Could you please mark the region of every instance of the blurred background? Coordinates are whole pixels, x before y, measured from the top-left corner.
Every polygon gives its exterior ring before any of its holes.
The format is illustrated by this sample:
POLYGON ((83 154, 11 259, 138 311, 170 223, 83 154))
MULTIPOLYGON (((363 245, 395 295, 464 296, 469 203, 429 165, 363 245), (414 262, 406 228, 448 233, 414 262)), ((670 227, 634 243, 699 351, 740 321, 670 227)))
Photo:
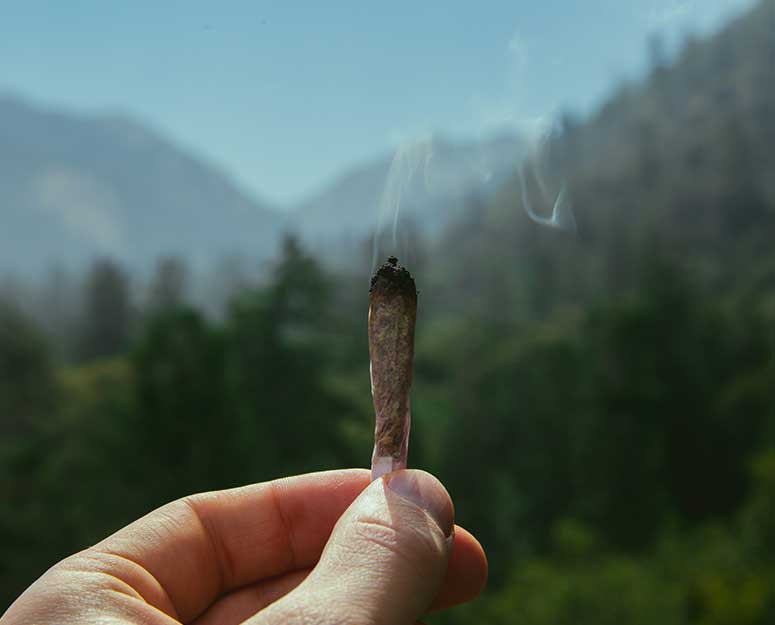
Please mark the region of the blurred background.
POLYGON ((458 521, 478 536, 489 554, 491 577, 487 593, 474 603, 428 619, 435 624, 605 625, 755 625, 775 620, 775 0, 678 0, 499 2, 284 3, 272 2, 65 3, 0 0, 0 609, 52 564, 174 497, 309 471, 368 464, 374 441, 366 336, 369 273, 391 252, 414 273, 420 291, 410 464, 438 474, 456 501, 458 521))

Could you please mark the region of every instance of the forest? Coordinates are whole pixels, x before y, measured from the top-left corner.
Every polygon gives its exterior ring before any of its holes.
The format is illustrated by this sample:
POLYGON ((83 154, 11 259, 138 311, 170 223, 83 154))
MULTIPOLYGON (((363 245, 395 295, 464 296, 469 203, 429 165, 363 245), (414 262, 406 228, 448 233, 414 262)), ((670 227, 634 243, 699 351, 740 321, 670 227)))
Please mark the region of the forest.
MULTIPOLYGON (((578 224, 577 235, 545 227, 528 219, 518 174, 490 197, 471 197, 466 212, 435 238, 414 236, 409 266, 419 286, 419 299, 410 465, 431 471, 445 483, 455 502, 458 522, 479 537, 489 557, 490 578, 486 594, 472 604, 427 618, 429 623, 508 625, 759 625, 775 622, 775 215, 775 91, 771 86, 775 48, 775 2, 766 0, 707 40, 688 39, 676 58, 665 58, 655 42, 647 78, 620 86, 589 120, 565 115, 526 171, 529 197, 541 197, 541 185, 566 183, 578 224)), ((98 258, 75 283, 78 315, 52 328, 6 289, 0 303, 0 604, 3 609, 48 566, 173 498, 297 473, 368 464, 374 437, 366 330, 369 254, 349 272, 331 266, 290 232, 279 255, 261 274, 235 288, 218 315, 194 303, 185 258, 161 258, 151 281, 138 293, 134 277, 114 259, 98 258)), ((56 311, 58 290, 51 288, 36 306, 56 311)))

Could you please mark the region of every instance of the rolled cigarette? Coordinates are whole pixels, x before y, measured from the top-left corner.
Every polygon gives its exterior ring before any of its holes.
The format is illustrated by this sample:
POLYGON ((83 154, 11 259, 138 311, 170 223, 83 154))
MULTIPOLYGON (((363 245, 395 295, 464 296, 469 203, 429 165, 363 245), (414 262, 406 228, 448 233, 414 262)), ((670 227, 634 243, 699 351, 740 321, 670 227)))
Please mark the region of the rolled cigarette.
POLYGON ((396 257, 391 257, 377 271, 371 281, 368 329, 372 396, 375 410, 375 444, 372 459, 372 481, 391 471, 406 468, 410 425, 410 393, 412 376, 417 297, 415 283, 410 273, 404 268, 399 266, 396 257))

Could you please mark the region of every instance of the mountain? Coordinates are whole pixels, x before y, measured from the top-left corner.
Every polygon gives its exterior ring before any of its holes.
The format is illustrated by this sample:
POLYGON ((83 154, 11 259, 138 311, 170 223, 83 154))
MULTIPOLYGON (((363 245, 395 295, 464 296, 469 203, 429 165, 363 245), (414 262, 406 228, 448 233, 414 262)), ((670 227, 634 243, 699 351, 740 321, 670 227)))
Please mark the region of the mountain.
POLYGON ((716 33, 704 39, 690 38, 673 64, 655 63, 646 81, 623 87, 589 123, 568 130, 562 149, 572 172, 570 183, 579 206, 588 213, 581 220, 591 239, 605 244, 613 281, 625 283, 638 271, 638 258, 657 246, 681 260, 707 282, 722 286, 741 280, 729 268, 749 266, 751 277, 770 262, 775 228, 775 90, 771 85, 775 70, 775 0, 761 0, 752 9, 734 19, 716 33))
POLYGON ((144 268, 160 254, 178 254, 197 266, 236 250, 252 256, 265 257, 272 254, 283 223, 280 215, 249 198, 223 173, 130 118, 119 116, 90 116, 43 110, 15 97, 0 95, 0 272, 35 272, 53 261, 78 264, 103 253, 118 258, 134 269, 144 268))
POLYGON ((345 172, 320 191, 299 204, 291 215, 290 226, 311 243, 328 243, 341 239, 358 241, 379 226, 390 229, 397 212, 400 219, 407 219, 427 232, 436 232, 459 216, 472 196, 489 195, 512 173, 526 152, 526 142, 516 135, 508 132, 501 132, 479 141, 453 141, 436 137, 426 137, 398 147, 394 155, 387 155, 345 172))
MULTIPOLYGON (((544 176, 564 181, 578 224, 578 237, 533 223, 526 215, 520 178, 514 175, 484 207, 472 205, 462 221, 451 224, 431 258, 441 258, 444 250, 456 250, 435 267, 435 283, 425 291, 438 295, 438 308, 448 310, 464 301, 492 314, 542 316, 560 304, 577 305, 604 295, 620 295, 637 286, 655 260, 662 258, 689 273, 694 284, 720 292, 762 292, 775 290, 775 107, 775 0, 763 0, 707 38, 688 38, 681 52, 669 63, 656 58, 644 80, 621 85, 588 120, 566 116, 546 151, 544 176)), ((528 180, 529 197, 540 197, 535 184, 528 180)))
POLYGON ((400 147, 395 153, 352 168, 284 215, 248 197, 224 174, 130 117, 113 115, 82 115, 39 108, 15 96, 0 96, 0 273, 35 273, 55 262, 79 265, 100 254, 115 257, 134 269, 145 270, 160 255, 178 255, 197 268, 204 268, 231 254, 263 259, 272 255, 283 230, 296 230, 307 242, 328 247, 349 240, 359 246, 379 222, 389 230, 396 212, 426 232, 436 233, 462 213, 470 197, 490 194, 506 180, 526 151, 524 140, 505 131, 476 142, 453 141, 429 137, 400 147))

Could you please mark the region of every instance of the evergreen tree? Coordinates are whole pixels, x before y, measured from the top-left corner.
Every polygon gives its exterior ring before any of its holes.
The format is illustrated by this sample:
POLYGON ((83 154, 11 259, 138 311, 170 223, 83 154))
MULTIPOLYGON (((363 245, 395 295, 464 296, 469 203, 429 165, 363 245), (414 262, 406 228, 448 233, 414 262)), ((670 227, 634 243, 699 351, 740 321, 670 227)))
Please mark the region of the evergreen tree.
POLYGON ((127 348, 131 332, 132 314, 129 286, 129 277, 117 262, 104 258, 94 262, 87 278, 84 290, 84 301, 81 323, 79 356, 83 360, 88 360, 116 355, 121 353, 127 348))

